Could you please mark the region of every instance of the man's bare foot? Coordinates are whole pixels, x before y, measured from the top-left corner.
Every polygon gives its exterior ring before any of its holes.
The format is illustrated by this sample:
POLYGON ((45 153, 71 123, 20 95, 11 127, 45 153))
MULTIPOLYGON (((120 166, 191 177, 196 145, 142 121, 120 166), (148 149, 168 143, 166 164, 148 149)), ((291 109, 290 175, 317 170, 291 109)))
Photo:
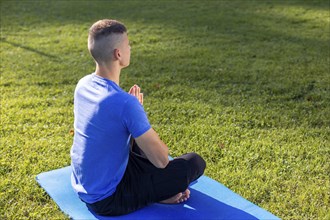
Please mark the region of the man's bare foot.
POLYGON ((168 199, 161 201, 160 202, 160 203, 169 204, 175 204, 187 201, 189 199, 190 195, 190 190, 188 189, 187 188, 184 192, 176 194, 176 195, 168 199))

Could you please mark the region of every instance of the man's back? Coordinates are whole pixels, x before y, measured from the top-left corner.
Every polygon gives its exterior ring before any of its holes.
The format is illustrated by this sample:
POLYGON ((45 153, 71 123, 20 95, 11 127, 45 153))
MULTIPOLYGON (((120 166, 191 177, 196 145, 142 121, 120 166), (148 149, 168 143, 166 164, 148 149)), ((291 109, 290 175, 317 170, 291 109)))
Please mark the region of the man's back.
POLYGON ((91 74, 80 80, 75 90, 74 107, 75 120, 74 124, 75 130, 75 135, 71 153, 73 173, 72 178, 72 184, 74 188, 85 202, 93 203, 109 196, 114 192, 125 171, 128 159, 130 134, 134 136, 138 136, 148 130, 150 126, 142 107, 136 99, 121 89, 117 84, 110 80, 105 79, 94 74, 91 74))

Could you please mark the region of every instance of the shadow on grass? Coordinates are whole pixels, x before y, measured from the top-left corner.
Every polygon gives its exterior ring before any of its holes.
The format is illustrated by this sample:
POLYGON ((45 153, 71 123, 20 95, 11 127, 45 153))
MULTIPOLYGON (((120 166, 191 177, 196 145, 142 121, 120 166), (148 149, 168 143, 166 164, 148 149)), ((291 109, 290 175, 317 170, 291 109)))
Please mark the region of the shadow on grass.
POLYGON ((44 56, 53 60, 53 61, 57 61, 58 63, 59 57, 56 56, 51 54, 47 53, 44 52, 31 47, 20 44, 15 42, 9 41, 4 38, 1 38, 1 42, 3 42, 11 45, 15 47, 21 48, 31 52, 35 53, 39 55, 44 56))

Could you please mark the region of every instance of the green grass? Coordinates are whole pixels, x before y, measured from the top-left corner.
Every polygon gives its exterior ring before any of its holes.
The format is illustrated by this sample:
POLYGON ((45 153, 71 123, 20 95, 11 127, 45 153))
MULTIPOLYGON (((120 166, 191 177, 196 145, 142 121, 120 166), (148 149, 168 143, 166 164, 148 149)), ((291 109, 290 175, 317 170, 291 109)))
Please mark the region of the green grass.
POLYGON ((131 66, 122 72, 121 86, 127 90, 134 82, 141 86, 145 94, 145 108, 153 126, 168 145, 172 156, 194 150, 204 157, 208 166, 205 173, 239 194, 283 219, 329 219, 330 171, 329 163, 330 153, 330 61, 330 27, 329 1, 170 1, 5 1, 1 0, 1 106, 0 219, 67 219, 43 190, 37 185, 35 178, 38 173, 70 165, 69 153, 72 142, 71 132, 73 120, 73 91, 78 80, 95 69, 86 47, 87 30, 94 21, 103 18, 113 18, 123 21, 128 28, 132 47, 131 66))

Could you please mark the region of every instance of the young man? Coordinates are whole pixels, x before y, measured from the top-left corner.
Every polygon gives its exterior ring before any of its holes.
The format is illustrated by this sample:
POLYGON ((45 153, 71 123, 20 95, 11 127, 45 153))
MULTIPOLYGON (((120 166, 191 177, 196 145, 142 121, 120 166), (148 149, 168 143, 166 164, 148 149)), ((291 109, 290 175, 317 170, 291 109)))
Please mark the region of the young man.
POLYGON ((95 72, 82 78, 77 85, 74 97, 74 124, 75 132, 71 155, 72 176, 71 181, 74 189, 91 210, 100 215, 121 215, 129 213, 154 202, 171 203, 178 203, 186 201, 189 197, 190 193, 188 185, 203 174, 205 167, 205 161, 198 155, 194 153, 185 154, 169 162, 168 155, 168 147, 162 142, 157 134, 150 125, 143 107, 143 95, 136 84, 127 93, 119 87, 121 69, 128 66, 130 61, 130 47, 126 27, 118 21, 105 19, 95 22, 89 30, 88 43, 88 48, 96 64, 95 72))

